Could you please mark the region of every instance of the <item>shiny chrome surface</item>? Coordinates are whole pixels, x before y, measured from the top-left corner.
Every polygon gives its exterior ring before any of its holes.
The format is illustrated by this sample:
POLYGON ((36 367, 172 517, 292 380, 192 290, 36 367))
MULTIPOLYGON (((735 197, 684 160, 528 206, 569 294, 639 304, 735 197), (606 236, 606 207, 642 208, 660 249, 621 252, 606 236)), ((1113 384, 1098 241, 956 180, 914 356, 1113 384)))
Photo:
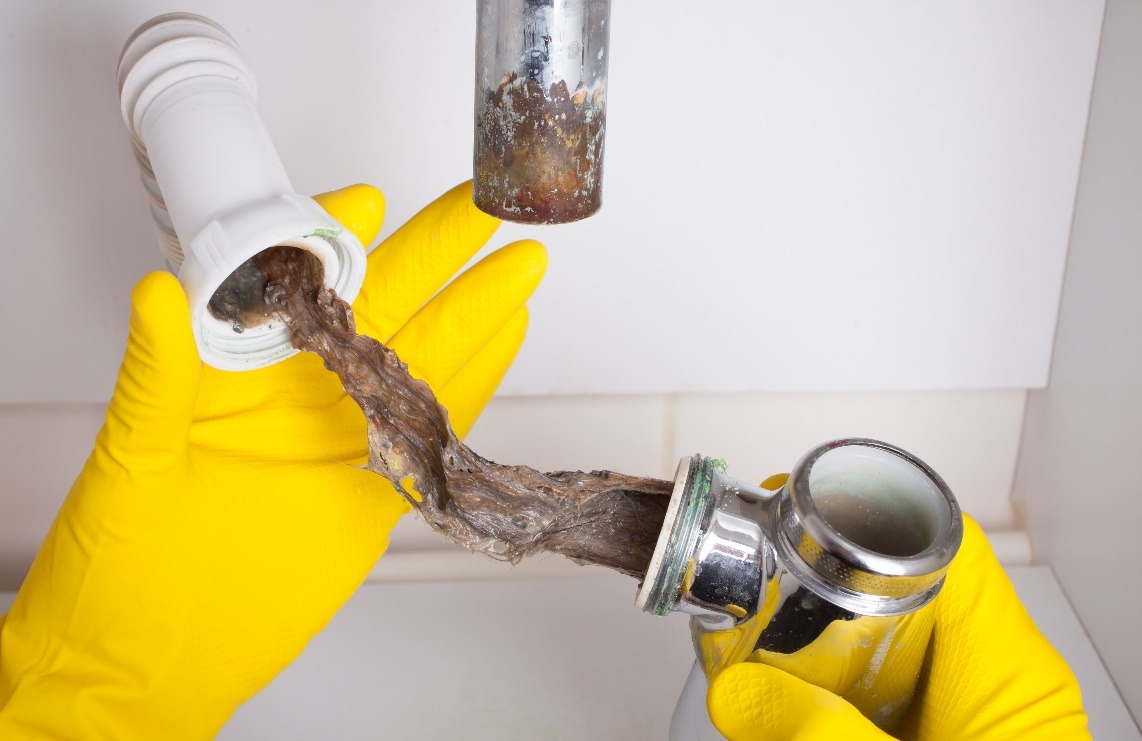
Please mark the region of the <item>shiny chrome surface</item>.
POLYGON ((962 538, 962 515, 952 493, 940 476, 922 461, 902 449, 875 440, 852 438, 820 445, 798 460, 778 501, 771 538, 783 564, 804 584, 813 585, 828 600, 861 614, 876 615, 905 614, 929 602, 936 594, 962 538), (843 459, 821 472, 836 457, 843 459))
POLYGON ((682 460, 662 535, 636 602, 644 610, 661 615, 676 611, 689 613, 696 651, 708 677, 739 661, 750 660, 771 664, 846 698, 882 728, 892 728, 908 707, 920 673, 932 626, 931 606, 962 537, 962 515, 946 483, 928 466, 902 449, 874 440, 854 438, 824 443, 800 458, 784 485, 773 491, 747 485, 728 476, 722 463, 698 456, 682 460))
POLYGON ((607 79, 610 0, 478 0, 477 8, 476 91, 493 90, 503 81, 504 76, 513 74, 520 80, 535 80, 545 92, 554 84, 562 82, 572 91, 581 83, 588 87, 607 79))
POLYGON ((756 487, 747 486, 727 476, 720 462, 699 456, 682 458, 675 479, 675 486, 665 526, 646 578, 636 600, 640 609, 660 615, 681 611, 691 614, 710 630, 728 629, 757 613, 762 594, 766 564, 772 561, 772 549, 767 547, 762 525, 766 503, 774 494, 756 487))

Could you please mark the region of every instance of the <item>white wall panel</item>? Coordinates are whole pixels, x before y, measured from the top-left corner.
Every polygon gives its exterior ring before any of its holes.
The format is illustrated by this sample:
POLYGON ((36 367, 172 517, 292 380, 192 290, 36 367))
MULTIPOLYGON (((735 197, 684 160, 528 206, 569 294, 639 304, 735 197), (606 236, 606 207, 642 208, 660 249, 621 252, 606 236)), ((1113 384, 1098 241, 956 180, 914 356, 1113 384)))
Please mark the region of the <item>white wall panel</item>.
POLYGON ((963 508, 988 529, 1007 529, 1016 525, 1010 497, 1020 438, 1026 393, 1019 391, 963 391, 936 393, 908 392, 723 395, 682 395, 675 411, 674 459, 697 453, 726 460, 730 474, 745 481, 760 481, 774 473, 787 472, 804 453, 821 442, 844 437, 870 437, 898 445, 930 464, 947 482, 963 508))
POLYGON ((104 421, 104 407, 97 405, 0 405, 0 548, 0 591, 18 589, 62 502, 92 449, 95 437, 104 421))
MULTIPOLYGON (((533 303, 532 337, 504 389, 518 394, 760 390, 1033 387, 1044 383, 1103 4, 1101 0, 965 0, 957 3, 823 0, 799 3, 735 0, 708 7, 668 0, 615 4, 605 203, 601 216, 578 225, 544 230, 504 228, 500 241, 538 233, 552 251, 550 276, 533 303)), ((0 290, 0 401, 102 401, 109 393, 125 333, 130 285, 159 262, 114 93, 113 74, 119 48, 136 24, 172 6, 157 0, 87 3, 47 0, 4 3, 0 12, 7 39, 0 49, 0 133, 5 143, 0 290)), ((356 181, 373 181, 390 192, 391 227, 469 172, 474 10, 470 4, 433 0, 413 3, 186 0, 178 9, 205 13, 232 30, 260 79, 261 109, 299 192, 313 192, 356 181)))
POLYGON ((1027 516, 1037 559, 1052 566, 1137 720, 1142 721, 1142 642, 1138 638, 1135 617, 1142 612, 1138 570, 1142 557, 1139 523, 1142 519, 1142 485, 1136 469, 1142 418, 1142 249, 1142 5, 1126 0, 1108 2, 1106 22, 1061 308, 1049 389, 1030 393, 1015 488, 1027 516))

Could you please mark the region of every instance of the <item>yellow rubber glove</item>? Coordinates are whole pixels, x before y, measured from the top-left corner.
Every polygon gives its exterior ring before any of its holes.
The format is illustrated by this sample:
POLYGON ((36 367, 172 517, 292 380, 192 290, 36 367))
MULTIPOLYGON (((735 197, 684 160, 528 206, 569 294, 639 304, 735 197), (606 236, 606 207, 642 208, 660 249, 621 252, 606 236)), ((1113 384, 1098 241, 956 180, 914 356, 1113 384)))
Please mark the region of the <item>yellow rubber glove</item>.
MULTIPOLYGON (((135 287, 127 350, 104 426, 0 630, 0 739, 196 739, 213 737, 235 709, 287 666, 359 586, 387 545, 388 532, 408 507, 381 476, 362 470, 367 444, 364 416, 316 356, 302 355, 263 370, 230 374, 202 366, 196 353, 185 296, 173 275, 155 272, 135 287)), ((525 302, 542 277, 546 254, 536 242, 519 242, 495 252, 436 293, 490 237, 500 223, 472 206, 470 184, 463 184, 430 205, 373 252, 358 307, 359 326, 385 340, 439 393, 458 431, 468 430, 513 359, 526 329, 525 302)), ((316 199, 368 245, 379 229, 385 204, 378 190, 355 186, 316 199)))
MULTIPOLYGON (((945 741, 956 739, 990 740, 1089 739, 1078 683, 1062 658, 1040 633, 1022 605, 977 523, 966 517, 962 546, 951 566, 943 589, 930 607, 935 621, 929 652, 915 699, 895 733, 897 738, 945 741)), ((706 702, 714 726, 731 741, 835 739, 885 741, 889 738, 842 698, 771 666, 749 661, 728 667, 711 681, 706 702)))

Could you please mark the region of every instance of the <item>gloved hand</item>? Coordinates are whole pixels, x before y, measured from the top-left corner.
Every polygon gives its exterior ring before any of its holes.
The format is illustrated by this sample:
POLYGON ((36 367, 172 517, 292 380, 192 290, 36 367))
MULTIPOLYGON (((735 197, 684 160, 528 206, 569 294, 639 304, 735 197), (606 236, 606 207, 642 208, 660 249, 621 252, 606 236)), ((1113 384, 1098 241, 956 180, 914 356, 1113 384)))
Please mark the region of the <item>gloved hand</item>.
MULTIPOLYGON (((1064 661, 1038 630, 1019 600, 978 525, 966 516, 963 543, 949 570, 945 585, 932 605, 935 624, 921 682, 908 713, 894 732, 898 738, 943 741, 954 739, 993 740, 1078 739, 1089 738, 1078 684, 1064 661)), ((728 667, 710 682, 706 704, 715 727, 731 741, 834 739, 884 741, 889 738, 842 698, 771 666, 748 661, 728 667)))
MULTIPOLYGON (((0 623, 0 739, 157 739, 212 738, 236 708, 287 666, 359 586, 387 545, 389 529, 409 508, 382 477, 362 469, 367 446, 365 418, 318 357, 303 354, 263 370, 229 374, 201 365, 191 332, 187 302, 174 276, 155 272, 136 285, 125 360, 96 446, 64 503, 9 613, 0 623)), ((514 358, 527 326, 525 303, 545 268, 545 252, 537 242, 518 242, 495 252, 436 293, 492 235, 499 222, 475 209, 465 183, 430 205, 371 253, 364 289, 356 303, 359 330, 386 341, 438 394, 459 433, 468 430, 514 358)), ((367 245, 378 232, 385 206, 380 192, 367 186, 354 186, 316 199, 367 245)))

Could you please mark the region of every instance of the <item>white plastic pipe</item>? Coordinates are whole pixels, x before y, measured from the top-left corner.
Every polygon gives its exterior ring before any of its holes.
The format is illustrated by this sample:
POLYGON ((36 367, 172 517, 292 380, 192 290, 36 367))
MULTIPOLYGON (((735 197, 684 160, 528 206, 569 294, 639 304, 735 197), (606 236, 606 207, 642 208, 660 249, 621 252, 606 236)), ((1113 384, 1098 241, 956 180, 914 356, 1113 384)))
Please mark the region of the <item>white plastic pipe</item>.
POLYGON ((222 370, 243 370, 267 366, 294 354, 285 326, 275 321, 239 329, 211 314, 206 306, 223 281, 245 261, 271 246, 293 246, 312 252, 325 266, 325 284, 350 303, 358 294, 365 274, 365 251, 359 240, 309 198, 295 193, 257 108, 254 76, 232 37, 216 23, 194 14, 176 13, 157 17, 140 26, 126 43, 119 62, 118 81, 122 114, 130 131, 159 240, 168 264, 176 271, 189 300, 194 334, 203 361, 222 370))

